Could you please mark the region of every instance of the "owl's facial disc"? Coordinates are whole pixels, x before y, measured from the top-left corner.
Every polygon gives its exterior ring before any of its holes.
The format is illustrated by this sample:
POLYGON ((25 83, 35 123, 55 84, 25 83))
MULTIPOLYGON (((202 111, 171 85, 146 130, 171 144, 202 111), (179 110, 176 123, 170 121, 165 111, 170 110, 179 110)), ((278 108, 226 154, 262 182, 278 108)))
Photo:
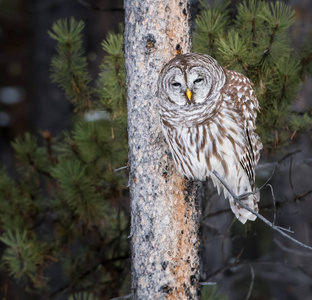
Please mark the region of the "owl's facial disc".
POLYGON ((194 67, 188 71, 187 74, 187 85, 191 91, 193 95, 193 99, 192 99, 194 103, 202 103, 206 101, 211 89, 211 79, 208 70, 201 67, 194 67))
POLYGON ((206 101, 210 92, 211 88, 211 76, 206 68, 200 66, 196 66, 192 68, 181 69, 177 67, 172 68, 165 76, 164 81, 166 86, 165 90, 170 101, 180 106, 198 104, 200 104, 206 101))
POLYGON ((178 105, 181 106, 186 104, 188 100, 185 93, 187 88, 184 75, 183 74, 180 68, 174 68, 165 76, 165 80, 167 95, 171 102, 173 102, 178 105))

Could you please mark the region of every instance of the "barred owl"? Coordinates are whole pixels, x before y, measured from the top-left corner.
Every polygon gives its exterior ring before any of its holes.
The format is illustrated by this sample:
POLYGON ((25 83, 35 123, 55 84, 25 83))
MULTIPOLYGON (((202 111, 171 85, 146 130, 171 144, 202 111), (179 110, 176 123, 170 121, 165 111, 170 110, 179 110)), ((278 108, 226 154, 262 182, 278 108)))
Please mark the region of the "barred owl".
MULTIPOLYGON (((255 122, 259 108, 258 101, 252 88, 252 84, 248 78, 239 73, 222 68, 215 59, 207 55, 192 53, 177 56, 167 63, 161 71, 158 81, 158 93, 160 123, 177 168, 180 173, 190 179, 203 180, 210 177, 219 194, 222 190, 226 198, 229 198, 231 209, 239 220, 244 223, 248 220, 255 220, 256 216, 238 205, 212 172, 216 170, 237 195, 256 191, 255 180, 255 167, 259 159, 262 146, 259 136, 255 132, 256 127, 255 122)), ((258 211, 259 194, 255 192, 242 201, 254 210, 258 211)))

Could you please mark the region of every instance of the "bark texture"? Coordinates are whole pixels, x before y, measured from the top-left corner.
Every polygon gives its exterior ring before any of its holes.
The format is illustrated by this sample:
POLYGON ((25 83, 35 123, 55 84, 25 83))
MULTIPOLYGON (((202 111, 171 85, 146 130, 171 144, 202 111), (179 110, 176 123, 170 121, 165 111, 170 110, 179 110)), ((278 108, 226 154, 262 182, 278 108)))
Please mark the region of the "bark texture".
POLYGON ((189 3, 185 1, 139 0, 125 0, 125 57, 127 77, 129 156, 130 170, 130 186, 132 221, 131 233, 132 247, 132 289, 133 299, 198 299, 199 261, 198 253, 199 243, 198 233, 199 225, 199 210, 196 200, 197 184, 185 180, 177 173, 161 131, 158 120, 156 89, 158 76, 163 64, 180 52, 187 53, 191 50, 189 15, 189 3))

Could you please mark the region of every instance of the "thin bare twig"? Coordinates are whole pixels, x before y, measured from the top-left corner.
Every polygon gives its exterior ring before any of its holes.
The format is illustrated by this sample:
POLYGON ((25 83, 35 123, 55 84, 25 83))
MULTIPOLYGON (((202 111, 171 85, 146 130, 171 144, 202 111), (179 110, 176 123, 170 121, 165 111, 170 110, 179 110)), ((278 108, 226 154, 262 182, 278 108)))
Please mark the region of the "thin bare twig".
POLYGON ((247 296, 246 295, 246 300, 249 300, 253 289, 254 284, 255 274, 254 270, 251 264, 248 266, 250 266, 251 276, 251 280, 247 296))
POLYGON ((206 286, 212 286, 217 284, 217 282, 199 282, 199 285, 206 286))
POLYGON ((121 170, 129 168, 127 167, 129 166, 125 166, 112 170, 115 172, 117 172, 121 170))
POLYGON ((219 180, 227 190, 233 198, 235 202, 248 211, 255 215, 266 224, 272 228, 274 230, 278 232, 285 237, 304 248, 311 250, 312 250, 312 247, 309 246, 299 241, 286 233, 285 232, 284 227, 283 229, 280 227, 275 225, 271 222, 242 202, 241 199, 243 199, 252 194, 258 193, 258 189, 256 192, 251 192, 247 193, 237 196, 229 186, 221 177, 218 173, 218 172, 214 170, 213 173, 219 180))
POLYGON ((273 188, 270 184, 267 184, 267 188, 268 186, 271 190, 272 197, 273 201, 273 224, 275 224, 276 218, 276 204, 275 197, 274 193, 273 188))
POLYGON ((285 160, 289 157, 291 157, 296 154, 300 152, 301 152, 300 148, 299 150, 291 151, 293 152, 288 153, 276 162, 270 163, 259 164, 256 166, 256 170, 267 169, 267 168, 276 167, 282 163, 285 160))
POLYGON ((280 226, 275 225, 276 227, 277 228, 278 228, 284 231, 285 232, 294 233, 294 231, 289 228, 288 229, 280 226))
POLYGON ((289 157, 292 157, 293 155, 301 152, 301 149, 300 149, 290 152, 284 156, 279 160, 278 160, 277 164, 280 164, 281 162, 289 157))
POLYGON ((277 163, 273 168, 271 173, 270 175, 263 185, 258 189, 257 190, 256 192, 260 191, 262 189, 268 185, 268 183, 272 178, 274 174, 277 167, 277 163))
POLYGON ((276 239, 274 239, 275 244, 281 249, 286 252, 296 255, 306 257, 312 257, 312 253, 299 251, 294 249, 289 248, 285 246, 279 241, 276 239))
MULTIPOLYGON (((272 171, 270 175, 266 181, 260 188, 255 191, 257 192, 251 192, 243 194, 240 196, 243 200, 243 198, 248 196, 252 194, 254 194, 262 189, 267 186, 269 181, 271 180, 273 176, 275 171, 278 164, 278 162, 274 164, 272 171)), ((224 209, 226 210, 218 211, 216 212, 208 215, 203 218, 203 220, 204 220, 209 217, 210 217, 231 211, 230 209, 224 209)), ((227 184, 227 188, 229 192, 229 188, 232 191, 229 186, 227 184)), ((274 204, 275 202, 275 197, 274 199, 274 204)), ((223 183, 222 180, 221 182, 223 183)), ((235 196, 234 192, 233 193, 235 196)))
POLYGON ((300 194, 295 197, 294 201, 299 201, 301 198, 306 196, 310 194, 311 192, 312 194, 312 190, 307 190, 309 191, 300 194))

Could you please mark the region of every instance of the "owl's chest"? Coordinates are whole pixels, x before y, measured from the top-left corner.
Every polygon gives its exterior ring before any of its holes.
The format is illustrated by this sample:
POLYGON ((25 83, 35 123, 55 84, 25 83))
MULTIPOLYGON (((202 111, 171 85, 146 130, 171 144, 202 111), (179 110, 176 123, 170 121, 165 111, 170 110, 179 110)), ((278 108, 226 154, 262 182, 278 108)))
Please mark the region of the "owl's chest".
POLYGON ((201 180, 204 180, 208 177, 210 177, 213 170, 217 171, 222 176, 226 176, 229 172, 231 165, 237 163, 237 156, 239 156, 241 152, 241 146, 238 140, 240 140, 241 131, 239 127, 232 123, 229 129, 218 123, 213 123, 196 126, 190 128, 184 127, 168 128, 167 133, 167 139, 176 165, 180 173, 189 178, 201 180))

